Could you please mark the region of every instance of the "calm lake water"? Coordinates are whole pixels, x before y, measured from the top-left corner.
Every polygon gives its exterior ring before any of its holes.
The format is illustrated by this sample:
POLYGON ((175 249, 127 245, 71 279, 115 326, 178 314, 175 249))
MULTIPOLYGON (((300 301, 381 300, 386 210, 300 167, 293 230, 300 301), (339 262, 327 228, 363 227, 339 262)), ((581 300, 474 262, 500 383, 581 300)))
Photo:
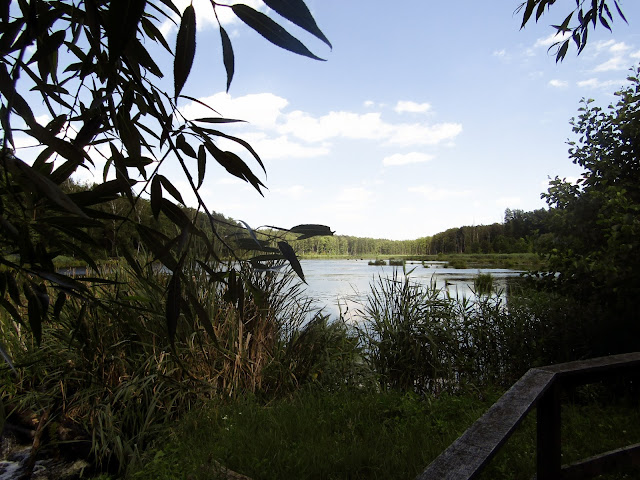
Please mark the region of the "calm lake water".
MULTIPOLYGON (((369 293, 372 285, 378 277, 391 277, 396 271, 399 279, 404 279, 403 268, 392 266, 376 266, 368 265, 368 260, 302 260, 301 264, 307 281, 306 293, 310 298, 317 299, 317 307, 323 307, 325 312, 336 318, 341 310, 351 312, 355 309, 361 308, 369 293)), ((494 280, 494 287, 506 289, 507 279, 520 276, 520 271, 505 269, 459 269, 445 268, 446 262, 430 262, 426 264, 407 262, 406 269, 410 274, 410 278, 417 283, 428 285, 432 282, 439 288, 453 296, 463 297, 471 297, 474 278, 480 273, 490 273, 494 280)))

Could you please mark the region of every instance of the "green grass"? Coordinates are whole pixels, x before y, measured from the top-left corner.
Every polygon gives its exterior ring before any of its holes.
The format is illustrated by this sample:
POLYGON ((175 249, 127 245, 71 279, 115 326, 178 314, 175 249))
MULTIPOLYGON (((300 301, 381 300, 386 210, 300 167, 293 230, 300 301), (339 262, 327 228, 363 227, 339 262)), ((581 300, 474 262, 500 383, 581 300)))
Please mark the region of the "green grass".
MULTIPOLYGON (((392 392, 371 393, 348 391, 330 393, 307 389, 291 397, 263 405, 251 398, 225 404, 211 403, 207 408, 191 413, 170 431, 148 456, 148 462, 131 476, 137 480, 156 479, 198 479, 217 478, 212 473, 221 465, 255 479, 411 479, 419 473, 485 411, 500 396, 495 393, 432 397, 392 392)), ((563 464, 640 441, 640 410, 632 403, 625 400, 562 405, 563 464)), ((531 479, 535 471, 535 410, 533 410, 481 475, 481 479, 531 479)), ((602 478, 628 478, 618 472, 602 478)))
POLYGON ((253 400, 243 400, 227 405, 212 404, 206 409, 192 413, 178 426, 172 429, 168 442, 162 442, 148 464, 132 476, 136 479, 208 479, 217 462, 235 471, 256 479, 320 478, 325 479, 401 479, 413 478, 487 408, 492 400, 468 397, 421 398, 415 394, 383 393, 369 393, 350 391, 328 393, 315 390, 300 391, 293 397, 262 406, 253 400))
POLYGON ((415 257, 410 257, 406 260, 414 260, 427 262, 434 261, 445 261, 451 264, 467 264, 463 267, 452 266, 455 268, 506 268, 524 270, 544 270, 546 266, 545 260, 535 253, 519 253, 517 254, 448 254, 430 255, 415 257))
POLYGON ((478 273, 474 280, 474 290, 476 294, 487 295, 492 293, 493 287, 493 276, 489 273, 484 274, 482 273, 478 273))

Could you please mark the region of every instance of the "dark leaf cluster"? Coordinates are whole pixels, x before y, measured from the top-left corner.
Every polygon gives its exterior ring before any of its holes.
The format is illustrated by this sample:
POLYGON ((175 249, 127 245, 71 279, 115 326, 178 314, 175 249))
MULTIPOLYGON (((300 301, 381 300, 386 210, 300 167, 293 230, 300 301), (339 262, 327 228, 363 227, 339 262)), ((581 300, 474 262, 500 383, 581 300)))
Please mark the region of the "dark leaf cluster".
MULTIPOLYGON (((0 13, 0 125, 3 129, 0 150, 0 260, 2 275, 0 307, 18 322, 27 322, 39 342, 42 323, 51 319, 64 304, 64 295, 82 296, 88 302, 94 302, 84 284, 101 280, 100 260, 115 255, 126 259, 134 271, 141 271, 141 262, 162 262, 170 276, 165 293, 168 334, 172 338, 181 314, 187 310, 202 313, 196 296, 188 290, 182 267, 196 255, 203 266, 226 259, 248 258, 243 249, 262 255, 266 247, 273 256, 285 261, 303 278, 301 269, 290 245, 278 238, 258 240, 250 228, 233 224, 234 234, 204 202, 200 193, 208 166, 213 160, 231 174, 252 185, 261 195, 265 187, 251 165, 254 161, 262 171, 267 171, 259 155, 247 142, 219 129, 238 120, 221 117, 210 105, 208 118, 187 119, 178 108, 180 98, 200 102, 182 93, 192 71, 196 48, 196 12, 192 4, 180 11, 172 0, 87 0, 83 2, 32 0, 4 1, 0 13), (96 278, 79 281, 56 270, 57 257, 74 257, 96 272, 96 278), (85 188, 69 189, 69 181, 76 172, 94 169, 98 158, 105 163, 101 181, 85 188), (185 204, 186 192, 180 191, 174 178, 161 173, 168 162, 179 164, 198 206, 190 211, 185 204), (156 85, 166 74, 156 61, 159 50, 172 57, 174 89, 171 95, 156 85), (178 24, 175 47, 170 46, 159 29, 164 20, 178 24), (27 156, 16 139, 29 138, 38 153, 34 162, 27 156), (218 146, 221 139, 238 144, 249 160, 218 146), (51 120, 42 122, 30 106, 42 104, 51 120), (141 215, 147 197, 153 220, 141 215)), ((240 20, 275 45, 310 58, 318 58, 273 19, 244 4, 226 5, 210 2, 215 13, 221 8, 231 9, 240 20)), ((330 46, 302 0, 268 0, 269 8, 330 46)), ((234 55, 230 38, 220 23, 222 54, 228 90, 234 74, 234 55)), ((331 232, 325 227, 297 231, 297 236, 324 235, 331 232)), ((212 271, 211 279, 228 283, 228 275, 212 271)), ((252 261, 259 269, 264 264, 252 261)))
MULTIPOLYGON (((612 11, 613 7, 618 15, 626 22, 628 22, 620 7, 618 0, 576 0, 576 7, 565 18, 561 24, 551 26, 557 31, 558 41, 551 46, 549 50, 554 50, 557 61, 564 60, 571 42, 575 44, 579 55, 587 44, 589 29, 595 29, 598 24, 611 31, 611 24, 614 18, 612 11), (577 19, 577 24, 570 22, 577 19)), ((520 5, 516 11, 523 12, 522 28, 535 16, 536 23, 541 18, 545 11, 555 4, 556 0, 528 0, 520 5)))

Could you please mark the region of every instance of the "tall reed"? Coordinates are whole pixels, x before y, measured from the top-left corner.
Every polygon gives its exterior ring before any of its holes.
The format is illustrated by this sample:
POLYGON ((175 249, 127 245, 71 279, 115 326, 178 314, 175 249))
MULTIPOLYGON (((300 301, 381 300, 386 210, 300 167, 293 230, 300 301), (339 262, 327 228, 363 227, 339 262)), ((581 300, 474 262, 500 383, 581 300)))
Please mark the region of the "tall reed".
POLYGON ((306 349, 294 347, 315 344, 301 341, 300 326, 309 318, 312 304, 301 297, 299 284, 294 276, 241 270, 233 297, 227 285, 213 282, 202 269, 190 266, 187 289, 199 298, 214 329, 208 332, 193 313, 184 308, 178 323, 174 344, 169 343, 164 310, 167 275, 148 264, 144 276, 133 276, 128 266, 110 266, 110 282, 90 287, 98 302, 92 303, 73 297, 69 297, 58 319, 45 325, 41 345, 36 345, 29 331, 8 316, 0 317, 0 327, 5 345, 18 367, 18 375, 13 375, 6 366, 0 367, 3 383, 0 392, 3 401, 16 413, 22 411, 39 417, 48 411, 51 424, 72 423, 87 434, 92 455, 97 463, 123 473, 134 464, 160 427, 178 418, 182 413, 212 397, 232 397, 246 393, 254 394, 284 390, 284 378, 298 385, 308 380, 302 372, 300 356, 307 355, 306 349), (275 365, 284 366, 287 374, 274 375, 275 365))
POLYGON ((371 286, 371 293, 358 311, 360 318, 354 325, 360 333, 367 359, 378 376, 381 387, 421 393, 436 393, 483 385, 509 385, 530 368, 539 365, 575 359, 588 354, 582 342, 589 334, 571 316, 572 307, 561 299, 537 294, 532 289, 525 292, 501 291, 490 294, 477 288, 472 298, 453 296, 432 284, 427 286, 412 281, 409 274, 401 278, 397 271, 392 277, 379 276, 371 286))

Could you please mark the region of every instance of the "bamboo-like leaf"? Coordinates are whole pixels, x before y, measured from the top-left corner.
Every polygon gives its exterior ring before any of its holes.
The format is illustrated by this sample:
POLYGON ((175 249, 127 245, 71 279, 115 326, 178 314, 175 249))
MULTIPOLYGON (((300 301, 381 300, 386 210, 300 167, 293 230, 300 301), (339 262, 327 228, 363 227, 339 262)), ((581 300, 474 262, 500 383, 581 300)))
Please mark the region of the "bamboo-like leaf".
POLYGON ((183 13, 177 37, 174 64, 174 78, 175 97, 176 101, 189 75, 192 66, 196 48, 196 17, 193 5, 189 5, 185 9, 183 13))
POLYGON ((269 254, 257 255, 250 258, 251 261, 259 262, 263 262, 278 261, 286 259, 283 255, 279 253, 280 254, 269 254))
POLYGON ((6 99, 11 99, 11 107, 30 126, 35 123, 35 117, 29 105, 23 97, 16 92, 14 83, 7 70, 7 66, 3 63, 0 63, 0 91, 6 99))
POLYGON ((560 61, 561 60, 565 57, 568 50, 569 44, 569 40, 565 40, 560 47, 556 56, 556 62, 560 61))
POLYGON ((11 316, 17 323, 21 325, 25 325, 23 320, 18 311, 13 304, 3 297, 0 297, 0 304, 11 316))
POLYGON ((293 23, 297 25, 321 40, 331 48, 331 43, 319 28, 309 10, 303 0, 263 0, 266 5, 293 23))
POLYGON ((54 284, 71 291, 83 292, 87 292, 86 286, 71 277, 53 272, 38 270, 34 272, 41 278, 49 281, 54 284))
POLYGON ((60 317, 59 316, 66 301, 66 295, 64 292, 60 292, 57 297, 56 301, 54 304, 53 314, 56 319, 60 317))
POLYGON ((546 5, 544 2, 540 2, 536 11, 536 22, 538 21, 544 12, 544 9, 546 5))
POLYGON ((329 227, 324 225, 308 224, 302 224, 294 227, 289 230, 292 233, 300 234, 301 236, 296 239, 301 240, 318 236, 331 236, 335 233, 329 227))
POLYGON ((189 302, 196 312, 198 318, 205 329, 210 338, 216 346, 219 346, 217 336, 214 329, 208 314, 196 296, 188 289, 186 289, 186 294, 188 298, 189 302))
POLYGON ((245 237, 243 238, 239 238, 235 240, 235 243, 239 249, 246 250, 256 250, 266 252, 275 252, 273 253, 280 251, 276 248, 270 247, 267 241, 259 241, 258 245, 253 238, 245 237))
POLYGON ((205 128, 201 128, 194 126, 193 130, 199 133, 203 133, 205 132, 215 136, 219 136, 235 142, 241 145, 249 151, 259 164, 264 172, 266 173, 266 169, 262 161, 255 150, 254 150, 249 143, 241 139, 224 133, 217 130, 205 128))
POLYGON ((155 41, 159 42, 167 52, 172 53, 170 48, 163 35, 153 22, 144 16, 141 18, 141 25, 144 31, 149 37, 155 41))
POLYGON ((199 189, 204 181, 206 168, 206 151, 205 146, 201 144, 198 149, 197 159, 198 161, 198 178, 197 189, 199 189))
POLYGON ((231 42, 229 37, 227 33, 224 28, 220 24, 220 31, 222 47, 223 57, 223 61, 225 68, 227 76, 227 84, 226 91, 228 92, 233 78, 234 72, 234 54, 231 42))
POLYGON ((117 121, 118 129, 122 141, 125 146, 130 157, 134 159, 139 159, 141 156, 141 148, 140 135, 136 127, 129 117, 129 113, 122 110, 117 114, 117 121))
POLYGON ((152 180, 151 184, 150 193, 150 201, 152 213, 155 219, 157 220, 159 216, 161 207, 162 195, 162 189, 161 185, 160 180, 156 174, 152 180))
POLYGON ((262 195, 264 195, 259 187, 265 187, 263 183, 257 178, 243 160, 235 154, 231 152, 221 150, 209 141, 204 144, 208 150, 220 165, 221 165, 231 174, 253 185, 256 190, 262 195))
POLYGON ((599 15, 600 23, 606 28, 610 31, 612 31, 611 26, 610 28, 609 24, 603 15, 599 15))
POLYGON ((525 11, 523 15, 523 21, 521 25, 521 28, 525 28, 524 27, 529 20, 534 10, 537 0, 527 0, 525 11))
POLYGON ((149 53, 140 42, 137 38, 133 38, 129 43, 125 51, 128 58, 134 62, 145 68, 154 75, 159 78, 163 78, 163 74, 162 72, 149 53))
POLYGON ((146 3, 146 0, 111 0, 109 5, 108 20, 106 27, 106 31, 108 39, 109 60, 112 65, 120 58, 131 39, 135 37, 138 25, 143 14, 146 3))
POLYGON ((270 42, 284 49, 303 56, 314 59, 323 61, 323 59, 310 52, 304 44, 290 34, 281 26, 266 15, 253 9, 243 4, 233 4, 232 9, 238 18, 270 42))
POLYGON ((75 203, 80 206, 85 207, 110 201, 118 198, 119 194, 126 194, 126 192, 131 192, 131 186, 137 183, 135 180, 130 180, 130 182, 126 183, 121 180, 112 180, 96 185, 93 189, 75 193, 68 194, 69 198, 75 203))
POLYGON ((140 238, 153 254, 155 258, 159 260, 168 268, 172 271, 176 271, 177 262, 171 253, 171 249, 177 241, 176 239, 170 240, 163 234, 153 229, 137 223, 135 227, 140 238))
POLYGON ((278 242, 278 246, 283 255, 289 262, 291 266, 296 273, 305 284, 306 282, 303 271, 298 259, 295 254, 293 249, 287 242, 281 241, 278 242))
POLYGON ((261 244, 256 235, 254 231, 248 224, 248 223, 242 220, 239 220, 245 227, 249 233, 249 234, 254 241, 258 246, 261 246, 261 244))
POLYGON ((177 324, 180 313, 181 301, 182 303, 181 291, 180 272, 174 272, 169 282, 167 290, 166 311, 167 328, 170 341, 173 344, 175 340, 175 336, 177 329, 177 324))
POLYGON ((220 115, 220 113, 214 109, 209 105, 208 105, 202 101, 194 97, 186 95, 179 95, 182 97, 199 104, 210 110, 218 115, 220 115))
POLYGON ((620 8, 617 0, 614 0, 614 4, 621 18, 628 24, 628 22, 621 9, 620 8))
POLYGON ((224 283, 229 274, 230 273, 226 271, 222 272, 218 272, 214 271, 211 267, 204 262, 196 258, 196 261, 200 266, 206 272, 208 276, 209 282, 219 282, 224 283))
POLYGON ((31 329, 33 335, 36 341, 37 345, 40 345, 42 337, 42 324, 43 316, 41 310, 41 305, 40 301, 32 291, 27 296, 28 304, 27 308, 29 325, 31 329))
POLYGON ((205 117, 201 118, 192 120, 198 122, 211 123, 219 124, 224 123, 231 123, 246 122, 243 120, 231 119, 216 117, 205 117))
POLYGON ((180 193, 168 179, 162 175, 157 174, 155 178, 159 178, 159 180, 166 191, 171 195, 178 201, 184 205, 185 203, 180 193))
POLYGON ((83 218, 87 218, 87 216, 56 184, 20 160, 7 156, 6 161, 17 172, 23 174, 38 192, 62 208, 83 218))
MULTIPOLYGON (((13 372, 17 374, 17 372, 13 364, 11 359, 2 343, 0 343, 0 356, 2 356, 5 361, 13 371, 13 372)), ((6 416, 3 403, 0 398, 0 432, 4 427, 5 420, 6 416)))
POLYGON ((186 140, 182 133, 177 136, 176 141, 176 147, 183 151, 187 155, 193 158, 197 158, 196 153, 193 148, 186 140))
POLYGON ((161 210, 169 219, 171 221, 182 229, 184 229, 191 226, 191 221, 181 208, 171 202, 164 197, 161 201, 161 210))
POLYGON ((27 63, 30 64, 41 59, 48 57, 53 54, 58 52, 65 39, 65 30, 59 30, 45 37, 36 50, 31 58, 27 63))

